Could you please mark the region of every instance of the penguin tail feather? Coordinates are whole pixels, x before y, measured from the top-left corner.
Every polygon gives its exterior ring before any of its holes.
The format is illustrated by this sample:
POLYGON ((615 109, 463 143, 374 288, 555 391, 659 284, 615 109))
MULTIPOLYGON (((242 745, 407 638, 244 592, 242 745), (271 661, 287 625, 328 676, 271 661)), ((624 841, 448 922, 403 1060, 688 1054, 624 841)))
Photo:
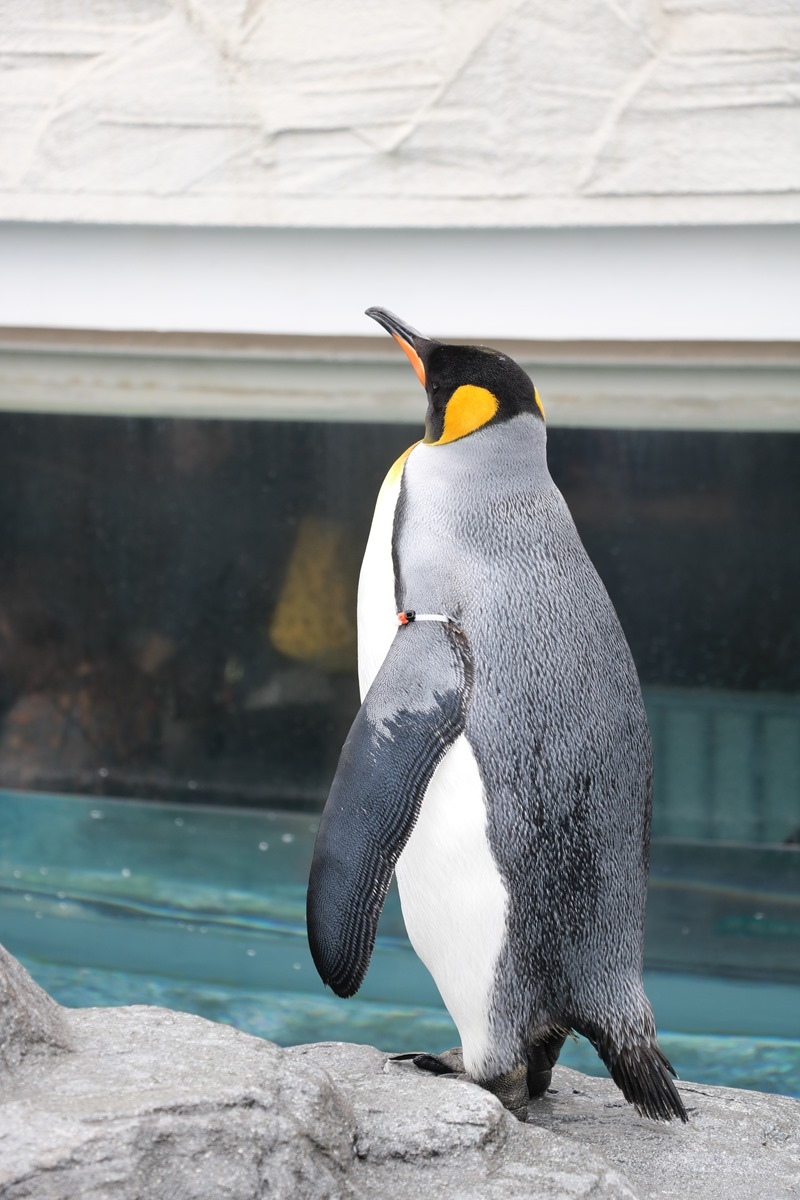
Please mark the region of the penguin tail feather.
POLYGON ((686 1124, 688 1115, 672 1078, 676 1073, 656 1043, 622 1047, 619 1051, 600 1044, 597 1048, 615 1083, 640 1115, 655 1120, 668 1121, 676 1117, 686 1124))

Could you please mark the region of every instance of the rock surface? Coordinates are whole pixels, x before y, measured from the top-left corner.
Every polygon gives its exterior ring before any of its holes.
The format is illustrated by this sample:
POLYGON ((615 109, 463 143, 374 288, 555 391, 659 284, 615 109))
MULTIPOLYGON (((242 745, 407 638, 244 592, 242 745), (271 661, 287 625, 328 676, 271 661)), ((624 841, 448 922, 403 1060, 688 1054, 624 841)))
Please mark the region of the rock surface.
POLYGON ((25 1057, 49 1050, 66 1049, 69 1045, 69 1032, 63 1010, 34 982, 22 966, 0 944, 0 1087, 4 1073, 17 1067, 25 1057))
POLYGON ((689 1114, 689 1126, 654 1123, 639 1118, 609 1080, 589 1077, 564 1068, 554 1071, 553 1089, 543 1101, 531 1106, 529 1120, 598 1153, 625 1177, 639 1200, 687 1200, 743 1200, 757 1196, 767 1200, 791 1200, 800 1196, 800 1100, 731 1088, 700 1085, 681 1081, 677 1085, 689 1114))
POLYGON ((237 1200, 329 1198, 399 1200, 418 1195, 426 1200, 548 1200, 574 1198, 629 1200, 690 1196, 694 1200, 793 1200, 800 1197, 800 1101, 727 1089, 681 1084, 692 1124, 663 1126, 639 1119, 609 1082, 557 1067, 551 1092, 531 1107, 529 1125, 519 1125, 490 1094, 460 1079, 430 1077, 369 1047, 332 1043, 282 1049, 245 1033, 192 1016, 149 1007, 67 1010, 57 1007, 11 958, 0 958, 0 1048, 8 1065, 0 1105, 0 1199, 7 1200, 237 1200))

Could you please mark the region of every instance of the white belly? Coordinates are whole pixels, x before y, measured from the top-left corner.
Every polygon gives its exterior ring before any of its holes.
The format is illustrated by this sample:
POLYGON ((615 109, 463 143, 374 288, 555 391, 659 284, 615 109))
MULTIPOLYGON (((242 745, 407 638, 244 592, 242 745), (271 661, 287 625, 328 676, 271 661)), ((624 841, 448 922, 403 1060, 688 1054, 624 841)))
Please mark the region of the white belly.
POLYGON ((489 1050, 489 1013, 496 968, 505 937, 507 892, 490 850, 486 832, 486 812, 482 780, 471 747, 463 735, 456 740, 436 770, 427 789, 417 824, 398 862, 396 872, 405 924, 412 946, 433 977, 460 1034, 466 1070, 479 1078, 489 1050))

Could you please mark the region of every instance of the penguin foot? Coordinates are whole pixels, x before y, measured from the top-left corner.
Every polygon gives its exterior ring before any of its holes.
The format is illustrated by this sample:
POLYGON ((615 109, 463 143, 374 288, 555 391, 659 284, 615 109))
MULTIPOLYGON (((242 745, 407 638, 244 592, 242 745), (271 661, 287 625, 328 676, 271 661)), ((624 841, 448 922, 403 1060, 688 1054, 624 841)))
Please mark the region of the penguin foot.
POLYGON ((473 1079, 465 1072, 462 1048, 456 1047, 437 1055, 421 1052, 413 1052, 392 1056, 391 1061, 398 1062, 411 1062, 416 1068, 441 1076, 467 1078, 498 1097, 503 1105, 521 1122, 526 1122, 528 1101, 527 1062, 512 1071, 488 1080, 473 1079))
POLYGON ((542 1039, 529 1045, 527 1053, 527 1085, 530 1098, 534 1099, 544 1095, 550 1085, 552 1077, 552 1069, 558 1058, 567 1036, 567 1032, 554 1032, 542 1039))
POLYGON ((527 1062, 508 1072, 489 1080, 476 1081, 485 1089, 496 1095, 506 1109, 521 1122, 527 1122, 529 1096, 527 1076, 528 1072, 527 1062))
POLYGON ((436 1075, 464 1075, 465 1071, 461 1046, 443 1052, 439 1055, 422 1052, 411 1052, 392 1056, 391 1061, 399 1062, 408 1061, 412 1062, 417 1068, 436 1075))

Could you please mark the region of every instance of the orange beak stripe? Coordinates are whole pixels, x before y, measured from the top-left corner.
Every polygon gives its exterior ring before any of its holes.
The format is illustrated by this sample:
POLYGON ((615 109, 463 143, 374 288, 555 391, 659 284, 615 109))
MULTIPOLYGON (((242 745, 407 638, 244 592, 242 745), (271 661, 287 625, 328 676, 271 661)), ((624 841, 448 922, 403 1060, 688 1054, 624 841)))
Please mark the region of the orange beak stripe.
POLYGON ((424 366, 416 350, 407 342, 396 333, 392 332, 392 336, 408 357, 421 384, 424 388, 426 382, 424 366))

